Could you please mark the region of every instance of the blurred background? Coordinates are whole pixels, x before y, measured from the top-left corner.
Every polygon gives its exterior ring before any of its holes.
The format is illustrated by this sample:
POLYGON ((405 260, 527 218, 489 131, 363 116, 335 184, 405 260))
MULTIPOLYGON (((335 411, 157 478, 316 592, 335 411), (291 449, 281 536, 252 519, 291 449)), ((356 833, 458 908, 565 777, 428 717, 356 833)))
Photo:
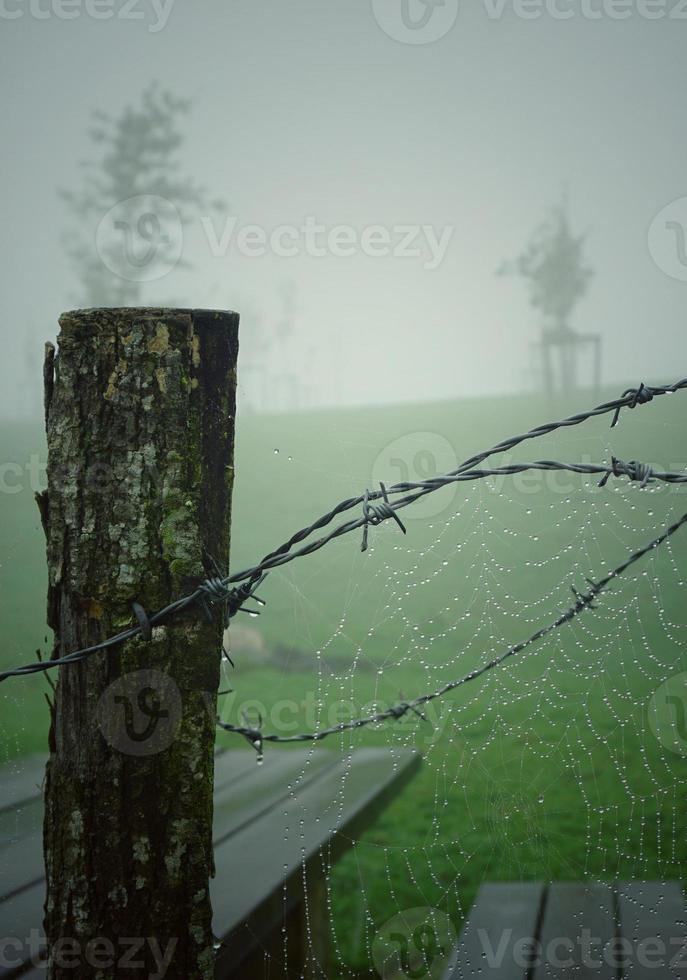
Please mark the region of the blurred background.
POLYGON ((365 404, 520 391, 535 384, 530 346, 542 325, 520 280, 494 277, 503 262, 517 257, 550 210, 566 204, 573 235, 585 235, 585 259, 596 274, 568 324, 582 333, 600 333, 604 346, 603 375, 607 381, 661 374, 684 349, 683 298, 687 256, 680 233, 687 139, 680 115, 685 19, 678 0, 558 0, 425 4, 423 0, 353 0, 345 4, 254 2, 139 0, 95 7, 52 0, 3 0, 1 41, 4 90, 0 159, 6 190, 4 205, 2 415, 36 415, 41 343, 54 334, 55 311, 95 301, 97 290, 87 290, 64 239, 78 222, 81 245, 93 254, 100 230, 101 251, 125 252, 128 239, 116 220, 130 223, 129 255, 110 255, 120 274, 142 278, 139 302, 231 307, 243 313, 243 402, 261 411, 320 405, 365 404), (107 114, 116 129, 130 112, 145 115, 144 93, 153 85, 188 104, 166 112, 177 140, 165 155, 162 174, 141 173, 135 120, 118 151, 135 172, 103 172, 108 144, 98 140, 93 112, 107 114), (152 206, 105 218, 121 200, 155 192, 171 202, 158 228, 134 225, 152 206), (144 259, 166 233, 174 247, 159 265, 144 259), (181 228, 177 213, 187 179, 204 192, 187 202, 181 228), (91 207, 77 215, 60 191, 88 197, 91 207), (672 203, 652 245, 648 235, 655 217, 672 203))

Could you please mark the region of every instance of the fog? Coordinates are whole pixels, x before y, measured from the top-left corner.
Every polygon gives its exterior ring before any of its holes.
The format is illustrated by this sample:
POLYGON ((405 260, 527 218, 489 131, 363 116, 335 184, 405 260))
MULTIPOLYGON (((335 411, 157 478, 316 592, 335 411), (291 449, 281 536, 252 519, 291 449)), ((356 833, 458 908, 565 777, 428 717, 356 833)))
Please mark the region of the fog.
MULTIPOLYGON (((85 303, 63 238, 71 220, 59 189, 78 191, 85 177, 79 163, 94 156, 89 133, 92 109, 118 116, 153 83, 191 102, 178 155, 182 171, 224 204, 217 210, 194 209, 180 239, 179 261, 140 288, 142 303, 237 309, 242 315, 243 360, 239 382, 241 403, 256 410, 429 400, 524 390, 537 384, 532 348, 543 326, 522 277, 496 275, 503 262, 517 258, 551 208, 565 204, 573 234, 585 235, 584 256, 594 275, 570 318, 572 330, 601 335, 603 382, 670 381, 685 373, 687 139, 681 102, 686 80, 687 8, 678 0, 483 0, 431 4, 421 0, 349 0, 345 2, 254 0, 0 0, 0 60, 3 85, 0 157, 3 183, 2 336, 0 411, 3 417, 40 416, 42 343, 55 337, 59 312, 85 303)), ((79 230, 95 251, 99 223, 88 219, 79 230)), ((578 384, 592 384, 592 367, 583 353, 578 366, 578 384)))

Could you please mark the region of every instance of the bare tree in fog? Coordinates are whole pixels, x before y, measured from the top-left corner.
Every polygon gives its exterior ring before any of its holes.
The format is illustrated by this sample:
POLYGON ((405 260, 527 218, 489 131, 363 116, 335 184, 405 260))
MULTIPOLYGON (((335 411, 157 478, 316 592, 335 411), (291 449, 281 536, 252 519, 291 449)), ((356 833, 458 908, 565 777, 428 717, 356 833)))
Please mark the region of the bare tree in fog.
POLYGON ((586 236, 572 233, 565 203, 552 209, 547 219, 538 226, 524 251, 514 261, 503 263, 499 274, 518 274, 528 282, 531 305, 543 315, 542 333, 538 348, 541 353, 545 387, 550 392, 556 387, 552 351, 558 351, 560 366, 560 384, 563 390, 570 390, 575 387, 577 354, 581 346, 591 344, 594 351, 594 384, 599 385, 599 336, 578 333, 570 326, 570 318, 575 307, 586 294, 593 271, 586 261, 583 253, 586 236))
POLYGON ((180 251, 180 235, 198 208, 217 208, 221 203, 208 201, 206 194, 191 178, 182 174, 178 157, 183 141, 182 121, 191 108, 190 102, 152 84, 143 92, 138 105, 125 107, 119 115, 113 116, 101 111, 93 111, 88 134, 93 155, 83 163, 84 173, 76 190, 61 192, 70 212, 71 226, 64 240, 79 284, 78 304, 88 306, 127 306, 140 304, 143 285, 160 278, 173 266, 181 264, 175 250, 180 251))

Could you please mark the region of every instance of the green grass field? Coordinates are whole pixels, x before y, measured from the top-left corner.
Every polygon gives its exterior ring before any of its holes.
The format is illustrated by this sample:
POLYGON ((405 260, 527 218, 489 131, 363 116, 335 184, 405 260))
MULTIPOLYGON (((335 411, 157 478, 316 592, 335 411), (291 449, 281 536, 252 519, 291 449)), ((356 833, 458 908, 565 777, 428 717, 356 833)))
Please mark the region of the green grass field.
MULTIPOLYGON (((431 726, 416 718, 339 737, 313 751, 369 744, 417 746, 425 756, 422 772, 334 870, 329 880, 340 963, 363 970, 369 962, 368 947, 376 929, 399 910, 420 906, 441 907, 459 924, 482 879, 685 878, 687 812, 684 804, 687 758, 656 739, 650 724, 649 699, 666 679, 685 671, 687 533, 687 529, 635 568, 588 612, 543 643, 450 695, 430 712, 431 726)), ((392 522, 370 530, 370 551, 361 555, 359 531, 271 575, 260 593, 268 602, 260 621, 243 617, 243 629, 259 629, 271 653, 268 662, 238 655, 225 717, 237 720, 240 705, 262 704, 267 726, 309 725, 314 704, 328 722, 338 702, 343 716, 373 701, 386 704, 438 687, 554 619, 572 602, 571 585, 584 586, 584 575, 599 577, 687 509, 685 493, 675 488, 650 489, 613 480, 601 491, 590 478, 484 481, 441 491, 429 517, 408 517, 406 538, 392 522)), ((591 395, 583 393, 564 403, 521 397, 239 419, 232 541, 232 570, 250 565, 335 503, 380 479, 377 457, 400 438, 389 458, 389 484, 400 478, 399 452, 412 472, 434 464, 441 470, 510 435, 592 404, 591 395), (413 455, 423 443, 432 446, 433 458, 413 455)), ((45 575, 42 534, 27 474, 20 493, 0 493, 1 665, 26 662, 44 642, 45 575)), ((611 454, 678 470, 687 465, 687 394, 679 394, 625 413, 614 431, 609 416, 519 447, 510 458, 608 461, 611 454)), ((45 681, 32 677, 3 684, 0 762, 44 748, 46 730, 45 681)), ((39 426, 3 426, 2 460, 24 465, 45 454, 39 426)))

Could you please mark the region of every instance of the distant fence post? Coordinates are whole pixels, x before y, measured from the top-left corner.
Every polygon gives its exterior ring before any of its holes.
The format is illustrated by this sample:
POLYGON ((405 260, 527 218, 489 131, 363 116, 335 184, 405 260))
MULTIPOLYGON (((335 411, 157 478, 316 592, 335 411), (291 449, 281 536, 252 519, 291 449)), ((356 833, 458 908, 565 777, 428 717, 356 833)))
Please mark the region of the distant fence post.
MULTIPOLYGON (((221 617, 206 618, 197 606, 129 643, 61 668, 53 702, 45 794, 44 843, 47 885, 45 916, 50 980, 121 976, 140 978, 163 974, 167 978, 212 978, 215 970, 208 881, 212 871, 213 756, 222 631, 221 617)), ((97 309, 63 314, 57 354, 49 348, 45 367, 46 422, 48 437, 48 489, 39 499, 47 540, 49 576, 48 617, 56 636, 55 657, 100 641, 133 623, 132 602, 151 614, 216 573, 212 561, 227 570, 232 489, 238 314, 224 312, 154 309, 97 309)))

